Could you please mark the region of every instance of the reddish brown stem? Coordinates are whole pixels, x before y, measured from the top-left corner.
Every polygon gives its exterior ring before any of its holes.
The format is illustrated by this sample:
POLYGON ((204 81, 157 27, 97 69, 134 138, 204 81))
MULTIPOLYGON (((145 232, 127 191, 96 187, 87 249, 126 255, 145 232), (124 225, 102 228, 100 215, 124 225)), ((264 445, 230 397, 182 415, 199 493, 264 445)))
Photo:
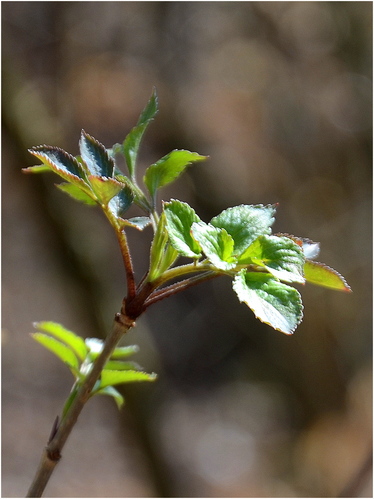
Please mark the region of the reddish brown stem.
POLYGON ((185 290, 197 284, 211 279, 220 275, 214 272, 205 272, 205 273, 191 277, 179 282, 172 284, 171 285, 153 292, 149 297, 144 303, 144 309, 155 303, 168 297, 172 295, 185 290))

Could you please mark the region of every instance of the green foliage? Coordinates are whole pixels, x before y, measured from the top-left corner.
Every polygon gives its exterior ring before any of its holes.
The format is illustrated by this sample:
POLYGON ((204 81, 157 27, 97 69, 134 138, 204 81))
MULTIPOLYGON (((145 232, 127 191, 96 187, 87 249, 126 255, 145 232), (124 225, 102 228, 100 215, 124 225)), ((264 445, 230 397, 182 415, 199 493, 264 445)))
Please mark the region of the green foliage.
POLYGON ((241 255, 259 235, 270 234, 276 209, 275 206, 269 205, 265 206, 261 205, 241 205, 235 207, 229 208, 225 210, 220 214, 211 220, 211 224, 218 228, 224 229, 232 236, 234 243, 234 251, 235 255, 241 255))
POLYGON ((286 334, 292 334, 301 321, 303 308, 299 292, 295 289, 282 283, 267 273, 255 272, 247 272, 243 269, 234 277, 233 288, 240 301, 246 303, 252 310, 259 320, 286 334))
MULTIPOLYGON (((60 324, 52 322, 40 322, 33 324, 37 332, 31 334, 33 338, 53 353, 66 364, 75 378, 75 382, 73 394, 77 394, 79 388, 84 382, 92 367, 93 363, 103 349, 103 341, 96 338, 89 338, 85 340, 60 324)), ((120 409, 124 402, 123 397, 112 385, 145 381, 154 381, 156 377, 155 373, 150 374, 146 373, 136 363, 122 360, 137 352, 139 348, 135 345, 115 348, 104 368, 99 379, 91 393, 91 397, 98 394, 105 394, 113 397, 120 409)), ((72 401, 70 397, 68 401, 69 406, 72 401)))
POLYGON ((137 156, 142 138, 148 126, 158 112, 158 103, 155 89, 154 88, 152 95, 140 116, 137 124, 127 136, 123 144, 123 149, 122 149, 127 165, 131 179, 136 182, 136 178, 135 177, 137 156))
POLYGON ((202 161, 207 158, 196 153, 183 150, 174 150, 147 168, 143 180, 152 198, 152 206, 155 206, 155 199, 158 189, 169 184, 178 178, 181 173, 185 170, 187 166, 194 162, 202 161))
POLYGON ((196 259, 197 258, 201 257, 201 249, 199 244, 192 236, 191 231, 192 223, 201 221, 200 219, 189 205, 180 201, 174 200, 168 203, 164 203, 163 207, 167 222, 167 231, 170 242, 177 252, 182 256, 196 259))
MULTIPOLYGON (((136 168, 140 144, 146 130, 158 111, 157 95, 154 90, 137 123, 122 143, 108 149, 83 130, 79 142, 80 156, 74 157, 58 147, 38 146, 29 151, 44 164, 27 168, 26 172, 37 173, 51 170, 65 181, 58 188, 74 199, 89 205, 96 204, 100 206, 115 230, 120 241, 128 278, 133 278, 130 255, 125 234, 127 228, 143 229, 151 224, 154 234, 150 250, 149 270, 140 283, 131 290, 139 302, 132 316, 140 315, 151 303, 180 291, 199 281, 225 274, 233 280, 233 288, 240 301, 245 303, 261 321, 286 334, 293 333, 302 318, 302 305, 299 292, 288 284, 309 282, 337 290, 350 291, 348 284, 340 274, 323 264, 313 261, 319 252, 319 243, 286 234, 272 234, 271 230, 276 211, 276 205, 241 205, 228 208, 216 216, 208 223, 204 222, 187 203, 173 199, 163 204, 159 213, 156 201, 158 190, 176 180, 190 164, 203 161, 208 157, 185 150, 174 150, 146 168, 143 180, 146 189, 142 191, 137 182, 136 168), (126 219, 127 210, 135 203, 142 211, 141 216, 126 219), (116 160, 117 155, 122 155, 126 162, 128 175, 119 170, 116 160), (175 265, 179 257, 191 258, 191 264, 175 265)), ((75 373, 82 360, 83 348, 78 355, 66 333, 58 337, 56 326, 46 331, 45 323, 40 323, 34 338, 59 356, 75 373)), ((154 378, 134 369, 128 369, 128 365, 122 369, 108 369, 94 393, 114 394, 112 385, 130 378, 134 381, 154 378)), ((94 351, 86 341, 87 356, 93 359, 94 351)))

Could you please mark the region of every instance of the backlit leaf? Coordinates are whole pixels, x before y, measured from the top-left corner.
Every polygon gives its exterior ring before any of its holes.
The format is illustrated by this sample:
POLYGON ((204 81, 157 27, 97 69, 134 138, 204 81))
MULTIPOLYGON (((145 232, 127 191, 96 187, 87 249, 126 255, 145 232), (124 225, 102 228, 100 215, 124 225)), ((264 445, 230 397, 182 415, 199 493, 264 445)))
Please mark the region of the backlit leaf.
POLYGON ((36 166, 25 167, 27 168, 22 168, 22 171, 25 173, 41 173, 54 171, 47 165, 34 165, 36 166))
POLYGON ((304 274, 306 281, 317 285, 338 290, 348 292, 352 292, 350 287, 342 276, 335 270, 322 263, 316 262, 310 260, 306 260, 304 266, 304 274))
POLYGON ((237 295, 240 301, 246 303, 259 320, 286 334, 292 334, 302 319, 303 313, 303 308, 300 295, 297 290, 276 280, 270 275, 266 273, 256 272, 246 272, 243 270, 236 275, 233 284, 233 288, 237 295))
POLYGON ((113 213, 115 217, 119 217, 123 218, 127 210, 129 209, 133 202, 134 198, 133 192, 129 186, 125 185, 119 193, 112 197, 108 204, 109 209, 113 213))
POLYGON ((117 405, 118 409, 121 409, 124 404, 124 397, 120 394, 121 393, 112 386, 107 386, 105 387, 100 389, 92 392, 92 395, 105 395, 113 397, 117 405))
POLYGON ((274 222, 275 206, 271 205, 264 206, 262 205, 239 205, 225 210, 220 214, 212 219, 210 223, 215 227, 225 229, 234 241, 234 254, 238 256, 253 243, 256 238, 261 235, 270 234, 271 230, 271 226, 274 222))
POLYGON ((154 89, 150 99, 140 116, 137 124, 130 132, 127 136, 123 144, 124 155, 131 178, 134 180, 135 174, 136 164, 139 147, 144 133, 158 111, 158 103, 155 89, 154 89))
POLYGON ((53 336, 64 343, 73 350, 82 361, 84 360, 88 352, 88 349, 84 340, 84 339, 77 335, 73 332, 67 329, 61 324, 50 321, 44 321, 42 322, 34 323, 34 327, 38 330, 53 336))
POLYGON ((162 187, 169 184, 179 177, 179 176, 191 163, 205 160, 208 157, 202 156, 197 153, 184 150, 174 150, 147 168, 143 179, 153 199, 158 188, 162 187))
POLYGON ((72 370, 74 377, 76 372, 79 368, 79 362, 76 356, 71 349, 64 344, 52 337, 46 334, 37 332, 35 333, 31 333, 31 335, 34 339, 52 352, 64 362, 72 370))
POLYGON ((128 345, 130 346, 116 347, 111 355, 111 359, 119 359, 126 358, 138 352, 140 350, 139 349, 138 345, 128 345))
POLYGON ((129 361, 123 362, 125 361, 115 360, 109 360, 105 365, 105 369, 112 370, 141 370, 141 368, 137 363, 129 361))
POLYGON ((317 257, 320 251, 320 245, 318 242, 314 242, 307 238, 298 237, 284 233, 278 233, 277 236, 282 236, 287 237, 293 240, 296 244, 302 248, 305 258, 309 259, 313 259, 317 257))
POLYGON ((119 193, 124 188, 123 184, 112 178, 89 175, 88 179, 92 188, 100 203, 104 205, 107 205, 111 199, 119 193))
POLYGON ((265 268, 278 279, 288 282, 297 282, 304 283, 303 270, 304 258, 302 249, 290 239, 286 237, 270 236, 259 236, 243 254, 239 257, 238 264, 253 264, 261 266, 265 268))
POLYGON ((42 145, 29 149, 29 152, 42 161, 44 165, 66 180, 75 183, 81 183, 86 177, 86 173, 81 163, 71 155, 60 148, 42 145))
POLYGON ((88 205, 96 205, 97 203, 95 194, 92 192, 91 197, 87 192, 82 190, 78 185, 69 183, 63 183, 59 184, 55 184, 57 188, 64 192, 77 201, 81 202, 88 205))
POLYGON ((200 219, 192 208, 186 203, 172 199, 170 202, 164 203, 164 211, 167 223, 166 226, 172 246, 183 256, 191 258, 199 258, 201 255, 201 249, 199 243, 191 236, 191 227, 194 222, 199 222, 200 219))
POLYGON ((145 228, 151 224, 151 221, 149 217, 133 217, 129 219, 124 219, 120 222, 124 225, 122 226, 127 226, 132 227, 140 231, 144 230, 145 228))
POLYGON ((110 385, 114 385, 126 383, 148 381, 154 381, 157 377, 155 373, 150 374, 141 371, 129 370, 113 370, 103 369, 101 376, 100 388, 102 388, 110 385))
POLYGON ((89 174, 100 177, 112 177, 114 169, 114 161, 108 154, 106 148, 94 138, 82 130, 80 141, 80 147, 81 157, 87 167, 89 174))
POLYGON ((229 270, 235 267, 237 260, 233 256, 234 242, 232 237, 227 233, 225 229, 219 229, 203 222, 199 222, 192 225, 192 231, 193 237, 197 240, 206 256, 215 267, 222 270, 229 270))

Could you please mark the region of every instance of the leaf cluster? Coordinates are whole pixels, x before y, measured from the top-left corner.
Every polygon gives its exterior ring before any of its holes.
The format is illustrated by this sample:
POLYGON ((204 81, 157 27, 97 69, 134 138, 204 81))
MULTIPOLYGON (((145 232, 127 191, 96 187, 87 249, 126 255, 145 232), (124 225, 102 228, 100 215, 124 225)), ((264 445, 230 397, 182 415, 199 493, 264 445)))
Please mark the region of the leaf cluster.
POLYGON ((302 319, 303 307, 299 291, 290 285, 308 282, 338 290, 350 291, 348 284, 336 271, 323 264, 313 261, 319 252, 319 243, 286 234, 271 234, 277 205, 243 205, 227 208, 206 224, 187 203, 174 199, 162 203, 161 212, 157 212, 157 196, 160 189, 176 180, 190 164, 204 161, 207 157, 185 150, 174 150, 149 166, 142 179, 144 188, 139 187, 137 176, 137 163, 140 144, 146 130, 158 111, 157 95, 154 90, 137 123, 122 143, 108 149, 83 130, 79 142, 80 156, 75 157, 57 147, 45 146, 34 147, 30 151, 43 164, 27 168, 27 172, 54 171, 65 181, 57 187, 78 201, 91 205, 99 205, 117 233, 124 259, 128 284, 128 295, 126 299, 126 313, 134 319, 153 303, 205 280, 225 274, 232 279, 233 289, 239 300, 247 305, 261 321, 286 334, 292 334, 302 319), (149 225, 153 227, 154 235, 150 250, 149 269, 139 283, 135 282, 126 235, 127 227, 142 230, 149 225), (126 212, 133 203, 144 213, 134 218, 126 218, 126 212), (120 155, 125 159, 128 172, 126 176, 119 168, 116 159, 120 155), (179 257, 191 258, 191 264, 175 265, 179 257))
MULTIPOLYGON (((75 382, 63 412, 63 416, 66 414, 79 389, 83 384, 91 370, 94 362, 103 349, 103 341, 96 338, 88 338, 84 340, 80 337, 60 324, 48 321, 33 324, 37 332, 31 334, 36 341, 55 354, 69 369, 75 378, 75 382)), ((100 378, 96 383, 89 397, 97 395, 107 395, 113 397, 118 407, 121 408, 124 402, 124 398, 114 386, 131 382, 154 381, 156 377, 155 373, 150 374, 143 371, 137 363, 126 359, 140 349, 135 345, 121 347, 116 347, 102 370, 100 378)))

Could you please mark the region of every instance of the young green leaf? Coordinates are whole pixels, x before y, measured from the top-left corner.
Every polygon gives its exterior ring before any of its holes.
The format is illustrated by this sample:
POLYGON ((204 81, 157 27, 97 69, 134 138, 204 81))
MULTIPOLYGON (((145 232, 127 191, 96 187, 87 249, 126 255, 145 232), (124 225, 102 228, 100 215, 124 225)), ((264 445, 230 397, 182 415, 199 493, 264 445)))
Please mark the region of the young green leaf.
POLYGON ((137 229, 138 231, 142 231, 148 226, 152 223, 149 217, 133 217, 129 219, 123 219, 119 222, 124 226, 122 227, 128 226, 137 229))
POLYGON ((106 387, 99 389, 95 391, 92 391, 91 396, 98 395, 105 395, 113 397, 117 405, 118 409, 121 409, 124 403, 124 397, 112 386, 106 386, 106 387))
POLYGON ((137 123, 137 126, 149 123, 152 119, 153 120, 158 111, 158 100, 156 90, 157 89, 153 88, 151 97, 150 98, 146 106, 143 110, 141 114, 137 123))
POLYGON ((246 272, 243 270, 236 275, 233 284, 233 288, 237 295, 240 301, 246 303, 252 310, 257 318, 276 329, 286 334, 292 334, 302 319, 303 313, 303 308, 300 295, 297 290, 276 280, 270 275, 266 273, 256 272, 246 272))
POLYGON ((93 191, 101 204, 108 205, 109 201, 117 195, 121 190, 126 189, 123 184, 112 178, 89 175, 88 178, 93 191))
POLYGON ((111 359, 122 359, 132 355, 138 352, 139 352, 139 347, 136 345, 128 345, 130 346, 116 347, 111 355, 111 359))
POLYGON ((163 204, 164 211, 166 218, 166 226, 172 246, 183 256, 191 258, 199 258, 201 255, 201 249, 199 243, 191 236, 191 227, 194 222, 199 222, 200 219, 192 208, 186 203, 176 200, 172 200, 163 204))
POLYGON ((43 322, 34 323, 34 327, 40 331, 48 334, 53 336, 64 343, 67 346, 83 361, 87 355, 88 349, 84 340, 73 332, 67 329, 61 324, 50 321, 41 321, 43 322))
POLYGON ((290 239, 286 237, 270 236, 260 236, 252 243, 250 247, 245 250, 238 260, 239 265, 248 264, 253 264, 261 266, 265 268, 273 275, 280 280, 288 282, 297 282, 304 283, 305 281, 303 274, 304 257, 302 249, 290 239))
POLYGON ((111 370, 136 370, 141 371, 142 368, 135 362, 127 361, 126 362, 119 360, 109 360, 105 365, 104 369, 111 370))
POLYGON ((76 376, 76 371, 79 370, 79 362, 76 356, 72 350, 64 344, 52 337, 47 334, 35 332, 37 333, 31 333, 31 335, 34 339, 52 352, 66 364, 70 369, 73 373, 74 376, 76 376))
POLYGON ((168 240, 168 234, 165 229, 166 219, 164 211, 160 217, 157 226, 151 246, 150 254, 150 258, 149 273, 148 277, 151 282, 158 278, 160 274, 159 268, 163 258, 164 253, 168 240))
POLYGON ((298 246, 302 248, 304 255, 306 259, 313 259, 317 257, 320 251, 320 244, 312 241, 310 239, 306 238, 297 237, 286 233, 277 233, 276 236, 287 237, 294 241, 298 246))
POLYGON ((65 183, 57 184, 56 183, 56 187, 67 194, 74 199, 87 205, 91 205, 92 206, 97 204, 97 200, 96 196, 92 191, 89 195, 86 190, 82 190, 78 185, 63 182, 65 183))
POLYGON ((104 341, 98 338, 87 338, 84 340, 88 350, 87 361, 91 362, 95 360, 100 354, 102 351, 104 347, 104 341))
POLYGON ((205 224, 204 222, 195 222, 192 226, 192 235, 197 240, 206 256, 215 267, 221 270, 230 270, 236 266, 237 260, 233 255, 234 245, 234 239, 229 235, 225 229, 216 228, 209 224, 205 224))
POLYGON ((234 241, 234 254, 238 256, 253 243, 256 238, 261 235, 270 234, 272 225, 274 221, 274 216, 276 209, 274 205, 239 205, 225 210, 217 216, 212 219, 210 223, 215 227, 225 229, 234 241))
POLYGON ((99 177, 112 177, 114 170, 114 161, 108 154, 106 148, 94 138, 82 130, 79 146, 80 146, 81 157, 88 170, 89 174, 99 177))
POLYGON ((134 197, 132 189, 126 185, 126 186, 121 189, 115 196, 111 198, 108 204, 109 209, 116 218, 123 218, 124 215, 133 203, 134 197))
POLYGON ((138 152, 142 138, 148 126, 158 112, 158 103, 155 88, 145 108, 141 114, 137 124, 130 132, 127 136, 123 144, 123 148, 124 154, 131 179, 135 181, 135 176, 136 164, 138 152))
POLYGON ((155 373, 150 374, 141 371, 127 370, 113 370, 103 369, 101 376, 100 389, 110 385, 114 385, 126 383, 148 381, 154 381, 157 377, 155 373))
POLYGON ((350 287, 342 276, 335 270, 322 263, 312 261, 307 259, 304 265, 304 274, 306 281, 317 285, 338 290, 348 292, 352 292, 350 287))
POLYGON ((176 260, 179 256, 177 250, 171 245, 169 241, 168 242, 163 253, 162 259, 159 263, 158 267, 159 275, 163 274, 176 260))
POLYGON ((46 165, 36 165, 34 166, 33 166, 22 168, 22 171, 25 173, 42 173, 54 171, 48 166, 46 165))
POLYGON ((187 166, 194 162, 202 161, 208 158, 206 156, 202 156, 197 153, 184 150, 174 150, 149 167, 146 171, 143 180, 149 191, 153 200, 154 200, 156 192, 159 188, 169 184, 179 177, 181 173, 185 170, 187 166))
POLYGON ((44 146, 38 146, 28 150, 30 153, 40 159, 45 166, 49 168, 65 180, 77 184, 81 183, 85 184, 84 180, 86 177, 86 173, 82 164, 78 160, 68 153, 58 147, 44 146))
POLYGON ((124 184, 131 194, 134 203, 135 203, 149 214, 152 210, 151 205, 143 192, 134 182, 125 176, 117 170, 115 172, 115 178, 119 181, 124 184))

